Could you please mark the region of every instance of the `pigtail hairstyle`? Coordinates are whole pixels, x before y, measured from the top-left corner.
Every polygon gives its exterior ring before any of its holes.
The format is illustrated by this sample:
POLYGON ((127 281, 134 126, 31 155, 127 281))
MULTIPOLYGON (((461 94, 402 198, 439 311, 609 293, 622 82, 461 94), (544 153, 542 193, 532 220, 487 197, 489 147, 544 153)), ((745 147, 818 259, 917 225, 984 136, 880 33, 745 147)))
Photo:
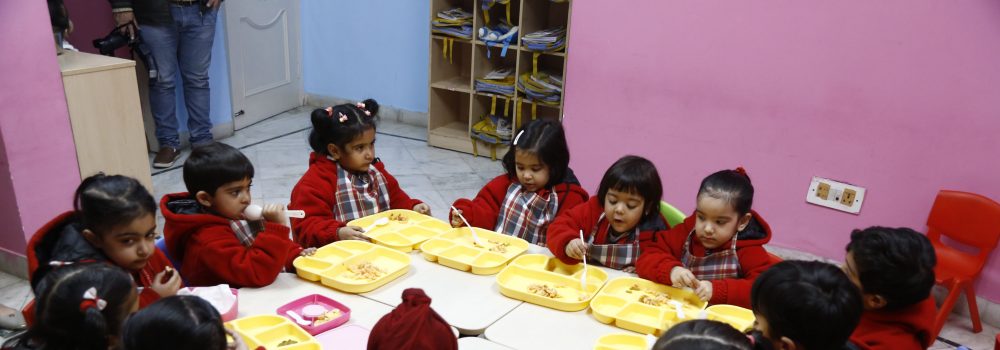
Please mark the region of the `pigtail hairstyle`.
POLYGON ((208 301, 196 296, 170 296, 159 300, 131 316, 122 331, 123 350, 167 350, 180 349, 225 350, 227 343, 221 317, 216 309, 208 301))
POLYGON ((342 148, 367 130, 376 128, 378 118, 379 104, 373 99, 368 99, 356 104, 343 104, 314 110, 311 115, 311 120, 313 128, 309 136, 309 143, 314 152, 321 154, 329 155, 327 145, 332 144, 342 148))
POLYGON ((527 123, 519 130, 507 152, 502 159, 502 163, 509 178, 517 179, 515 155, 517 151, 528 152, 536 155, 540 161, 549 167, 549 182, 543 186, 549 188, 564 181, 567 174, 570 157, 564 129, 557 120, 542 118, 527 123))
POLYGON ((733 206, 738 214, 742 216, 750 212, 752 206, 754 191, 751 181, 745 170, 741 167, 734 170, 722 170, 712 174, 705 178, 701 183, 697 196, 699 198, 704 195, 714 198, 723 200, 733 206))
MULTIPOLYGON (((123 322, 137 301, 138 296, 132 279, 125 271, 116 266, 102 263, 91 263, 67 266, 51 271, 39 284, 34 317, 35 321, 23 337, 18 340, 23 344, 27 342, 41 343, 40 349, 107 350, 113 339, 119 336, 123 322)), ((5 348, 11 344, 4 344, 5 348)))
POLYGON ((128 224, 137 219, 149 214, 155 214, 156 204, 149 192, 135 178, 119 175, 107 175, 99 173, 83 180, 76 190, 74 198, 74 206, 75 214, 84 229, 89 229, 97 234, 108 232, 113 228, 128 224))

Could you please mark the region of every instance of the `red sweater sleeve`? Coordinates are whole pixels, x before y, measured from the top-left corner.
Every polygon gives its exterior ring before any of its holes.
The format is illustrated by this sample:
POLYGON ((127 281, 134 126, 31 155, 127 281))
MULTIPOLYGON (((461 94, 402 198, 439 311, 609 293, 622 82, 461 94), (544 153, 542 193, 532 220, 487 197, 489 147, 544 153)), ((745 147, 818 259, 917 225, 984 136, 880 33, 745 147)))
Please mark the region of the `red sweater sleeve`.
POLYGON ((292 190, 289 207, 291 209, 303 210, 306 214, 304 219, 291 218, 291 221, 296 242, 305 247, 320 247, 340 239, 336 231, 346 224, 333 218, 333 210, 336 181, 336 174, 327 174, 333 178, 322 176, 317 166, 312 166, 303 176, 292 190))
POLYGON ((565 249, 569 242, 579 237, 580 230, 583 230, 585 239, 589 239, 592 229, 603 210, 600 206, 596 197, 592 198, 583 205, 578 205, 571 209, 563 210, 548 227, 546 244, 552 254, 566 264, 576 264, 581 262, 566 255, 565 249))
POLYGON ((556 195, 563 197, 557 212, 557 215, 565 211, 570 210, 588 201, 589 196, 585 190, 580 186, 576 184, 568 184, 568 191, 558 190, 556 195))
POLYGON ((729 304, 739 306, 746 308, 750 308, 750 290, 755 279, 772 265, 769 255, 762 246, 749 246, 737 249, 737 254, 740 264, 741 278, 712 280, 713 293, 709 304, 729 304))
POLYGON ((472 226, 494 231, 502 202, 506 194, 507 189, 512 181, 504 174, 495 178, 485 185, 479 192, 475 198, 471 200, 462 198, 455 201, 453 205, 455 208, 462 211, 462 215, 467 219, 472 226))
MULTIPOLYGON (((142 270, 153 279, 159 273, 165 270, 167 266, 174 268, 170 262, 162 252, 158 248, 142 270)), ((142 278, 137 279, 143 288, 143 289, 139 296, 140 309, 145 307, 160 299, 160 295, 150 288, 153 281, 148 281, 142 278)), ((183 281, 181 287, 184 288, 183 281)))
POLYGON ((212 285, 226 283, 239 287, 261 287, 271 284, 290 260, 289 254, 296 255, 303 249, 288 239, 289 229, 283 225, 266 222, 264 231, 260 232, 252 245, 247 247, 240 243, 229 227, 221 225, 207 227, 193 234, 188 245, 188 253, 183 266, 189 282, 194 285, 212 285))
POLYGON ((684 242, 693 227, 695 220, 694 216, 689 216, 684 222, 666 231, 655 232, 651 240, 640 240, 640 255, 636 263, 636 272, 642 278, 666 285, 671 285, 670 272, 674 266, 682 266, 681 259, 684 242))
POLYGON ((390 207, 393 209, 401 209, 412 210, 414 206, 415 206, 424 202, 412 198, 400 188, 398 181, 384 168, 384 164, 380 162, 375 164, 377 170, 379 170, 385 178, 387 182, 387 190, 389 191, 390 201, 390 207))

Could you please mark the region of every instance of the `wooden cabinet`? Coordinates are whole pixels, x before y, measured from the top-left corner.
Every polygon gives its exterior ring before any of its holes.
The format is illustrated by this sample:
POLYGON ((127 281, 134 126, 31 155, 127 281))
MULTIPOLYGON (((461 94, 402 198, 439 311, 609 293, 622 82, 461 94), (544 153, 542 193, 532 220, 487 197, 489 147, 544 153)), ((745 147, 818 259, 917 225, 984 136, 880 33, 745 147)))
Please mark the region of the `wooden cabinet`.
MULTIPOLYGON (((431 0, 431 16, 436 16, 440 12, 457 8, 473 14, 472 39, 464 39, 433 32, 430 38, 428 126, 428 141, 430 145, 473 154, 475 142, 484 145, 481 141, 473 141, 473 127, 484 117, 491 114, 506 118, 513 126, 514 133, 526 121, 535 118, 551 118, 562 120, 564 102, 562 91, 558 102, 546 103, 534 101, 518 88, 512 96, 476 91, 474 82, 497 68, 511 68, 517 80, 527 73, 543 72, 559 76, 565 81, 566 62, 568 49, 564 47, 549 51, 534 51, 524 45, 523 36, 542 30, 561 27, 569 30, 571 1, 533 0, 509 0, 509 5, 497 1, 488 12, 483 10, 483 0, 431 0), (479 38, 478 30, 486 24, 486 16, 490 16, 489 25, 509 18, 510 25, 519 27, 515 40, 510 42, 505 56, 501 56, 502 44, 486 43, 479 38)), ((563 39, 568 42, 568 35, 563 39)), ((488 155, 480 150, 481 155, 488 155)))
POLYGON ((60 65, 81 178, 85 178, 98 172, 131 176, 137 179, 152 192, 152 183, 136 78, 135 61, 80 52, 67 51, 57 59, 60 65))

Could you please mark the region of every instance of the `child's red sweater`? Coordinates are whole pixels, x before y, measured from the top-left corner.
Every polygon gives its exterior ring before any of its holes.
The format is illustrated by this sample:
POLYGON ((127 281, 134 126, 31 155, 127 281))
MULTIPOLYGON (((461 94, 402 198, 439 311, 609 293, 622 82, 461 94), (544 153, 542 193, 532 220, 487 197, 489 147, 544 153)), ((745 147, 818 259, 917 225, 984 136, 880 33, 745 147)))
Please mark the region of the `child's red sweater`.
POLYGON ((937 313, 937 308, 933 297, 928 297, 927 299, 899 310, 889 311, 876 310, 864 312, 859 323, 851 337, 851 341, 863 349, 878 350, 891 350, 927 349, 935 340, 931 338, 933 323, 937 313))
POLYGON ((283 269, 293 269, 292 263, 303 249, 289 239, 289 228, 283 225, 267 222, 264 231, 259 233, 251 246, 244 246, 235 235, 230 225, 230 219, 207 213, 202 213, 197 203, 186 193, 167 194, 161 199, 160 207, 165 219, 164 233, 168 252, 176 260, 181 262, 181 274, 192 286, 208 286, 222 284, 229 284, 234 287, 262 287, 271 284, 283 269))
MULTIPOLYGON (((57 267, 53 267, 48 263, 55 261, 78 263, 99 262, 105 262, 113 264, 100 250, 90 245, 82 235, 82 229, 72 210, 58 216, 47 223, 34 234, 27 246, 27 257, 29 268, 29 278, 33 289, 49 271, 57 267)), ((158 300, 160 296, 151 287, 155 275, 165 270, 168 266, 173 267, 164 254, 157 249, 152 254, 146 264, 141 270, 135 271, 127 270, 132 276, 137 285, 144 288, 139 296, 140 309, 158 300)))
MULTIPOLYGON (((344 227, 347 223, 336 220, 333 215, 333 211, 338 179, 337 170, 337 164, 324 155, 312 152, 309 159, 309 168, 292 190, 289 209, 304 210, 306 218, 302 219, 291 218, 291 223, 295 233, 295 240, 304 247, 320 247, 340 239, 337 233, 339 228, 344 227)), ((390 205, 391 209, 405 209, 410 210, 422 201, 410 198, 400 187, 397 180, 385 169, 383 163, 377 160, 372 164, 386 179, 386 187, 389 192, 390 205)))
MULTIPOLYGON (((494 178, 481 189, 475 198, 471 200, 463 198, 456 200, 453 205, 457 209, 462 211, 462 215, 472 226, 495 231, 499 214, 509 186, 515 182, 506 173, 494 178)), ((589 196, 585 190, 579 185, 571 171, 568 171, 567 180, 553 186, 551 190, 547 189, 538 190, 539 195, 545 197, 551 191, 556 193, 558 200, 558 207, 556 216, 582 203, 586 202, 589 196)))
MULTIPOLYGON (((712 304, 731 304, 750 309, 750 289, 755 279, 774 263, 763 246, 770 240, 772 232, 769 226, 756 211, 751 211, 753 222, 737 238, 737 254, 740 264, 740 278, 712 280, 713 294, 708 303, 712 304)), ((696 219, 693 215, 688 217, 680 224, 666 231, 656 232, 651 240, 641 245, 641 254, 636 264, 638 276, 663 284, 671 285, 670 272, 673 267, 682 266, 683 246, 690 232, 694 229, 696 219)), ((707 250, 693 234, 690 246, 692 254, 701 257, 705 256, 707 250)), ((731 241, 721 244, 719 249, 730 249, 731 241)))
MULTIPOLYGON (((548 228, 547 237, 547 246, 555 257, 568 264, 576 264, 580 261, 566 255, 565 249, 569 242, 579 237, 579 231, 583 230, 585 240, 590 240, 591 233, 599 218, 604 212, 598 197, 592 197, 584 204, 578 205, 571 209, 562 212, 548 228)), ((656 218, 660 221, 658 225, 640 223, 640 232, 636 238, 640 243, 651 240, 657 226, 661 230, 669 227, 662 215, 657 215, 656 218)), ((607 244, 608 237, 607 233, 610 221, 605 219, 596 230, 597 234, 593 243, 598 245, 607 244)), ((621 245, 633 242, 620 242, 621 245)))

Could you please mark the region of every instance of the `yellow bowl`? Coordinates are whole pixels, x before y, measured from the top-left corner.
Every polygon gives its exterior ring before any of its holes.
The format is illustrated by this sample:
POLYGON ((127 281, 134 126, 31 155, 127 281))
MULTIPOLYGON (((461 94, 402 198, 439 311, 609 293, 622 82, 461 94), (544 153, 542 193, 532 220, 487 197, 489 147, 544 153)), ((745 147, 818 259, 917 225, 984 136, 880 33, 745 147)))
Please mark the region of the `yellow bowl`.
POLYGON ((349 293, 364 293, 375 289, 403 275, 408 271, 411 261, 409 255, 396 250, 361 241, 350 240, 335 242, 323 247, 319 248, 314 256, 297 258, 293 263, 299 276, 304 279, 312 281, 318 281, 327 286, 349 293), (383 270, 383 274, 373 279, 360 278, 350 271, 350 267, 368 262, 383 270))
POLYGON ((653 345, 648 343, 647 337, 642 335, 629 333, 616 333, 612 334, 608 334, 600 337, 595 345, 594 350, 646 350, 648 349, 653 345))
POLYGON ((258 315, 238 319, 225 323, 226 327, 231 329, 241 336, 250 349, 262 346, 269 349, 275 349, 283 342, 295 342, 281 347, 281 349, 296 349, 300 350, 315 349, 321 349, 320 344, 308 333, 284 317, 275 315, 258 315))

